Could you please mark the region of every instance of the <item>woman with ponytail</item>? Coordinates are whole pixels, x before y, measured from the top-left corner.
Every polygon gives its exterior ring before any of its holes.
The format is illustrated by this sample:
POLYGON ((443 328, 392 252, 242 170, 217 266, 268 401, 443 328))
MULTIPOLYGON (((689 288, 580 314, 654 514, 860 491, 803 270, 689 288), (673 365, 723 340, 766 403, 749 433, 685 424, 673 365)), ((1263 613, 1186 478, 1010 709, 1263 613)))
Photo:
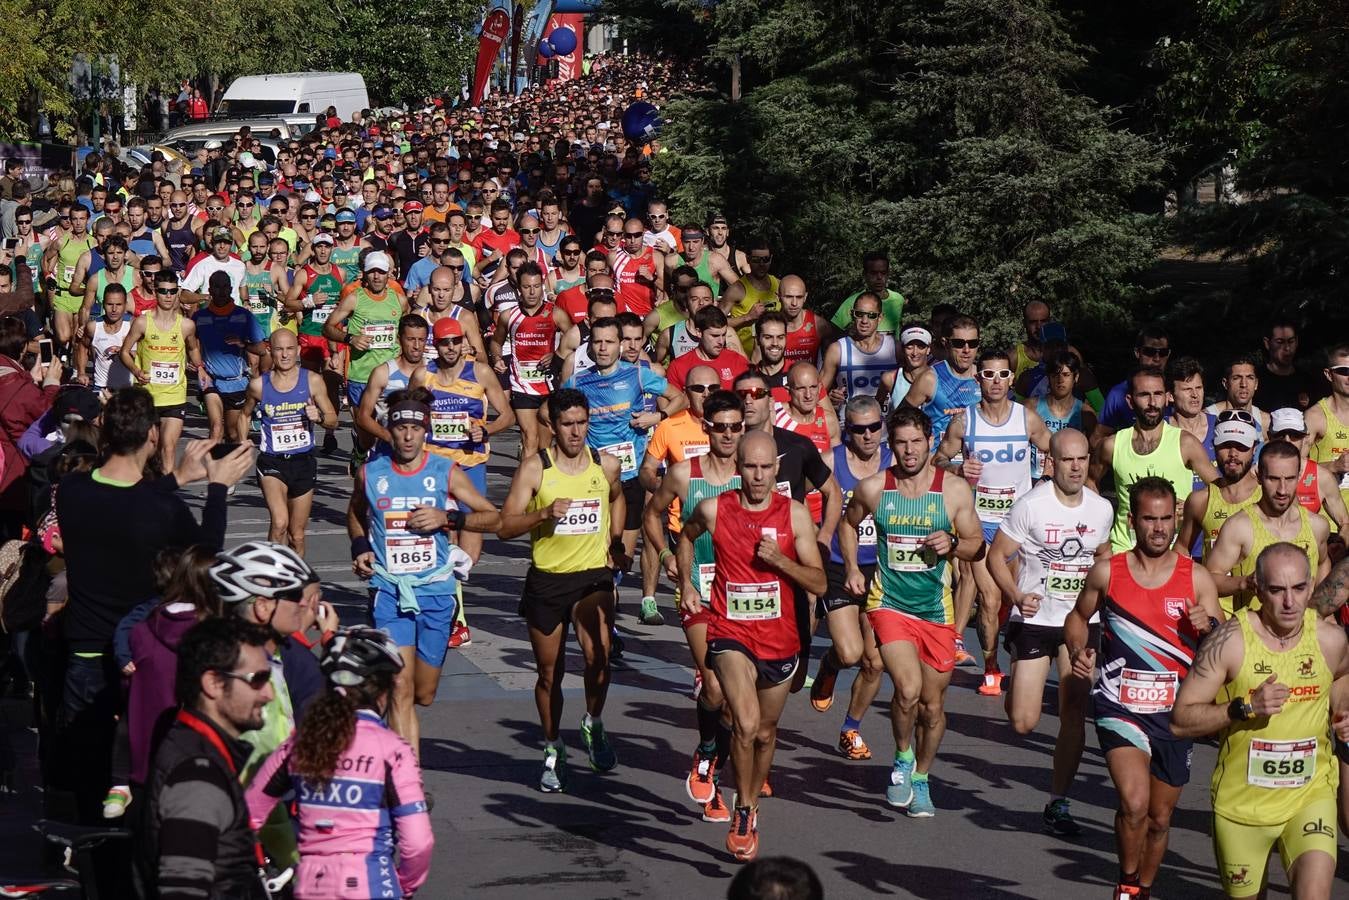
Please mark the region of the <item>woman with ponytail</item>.
POLYGON ((313 702, 296 733, 267 758, 246 792, 250 818, 256 830, 282 798, 293 797, 296 805, 300 861, 293 887, 296 899, 410 897, 426 880, 434 843, 419 768, 409 745, 385 724, 395 684, 402 675, 403 662, 395 642, 382 630, 358 626, 340 630, 330 643, 320 664, 329 689, 313 702), (377 881, 387 871, 397 850, 396 880, 377 881))

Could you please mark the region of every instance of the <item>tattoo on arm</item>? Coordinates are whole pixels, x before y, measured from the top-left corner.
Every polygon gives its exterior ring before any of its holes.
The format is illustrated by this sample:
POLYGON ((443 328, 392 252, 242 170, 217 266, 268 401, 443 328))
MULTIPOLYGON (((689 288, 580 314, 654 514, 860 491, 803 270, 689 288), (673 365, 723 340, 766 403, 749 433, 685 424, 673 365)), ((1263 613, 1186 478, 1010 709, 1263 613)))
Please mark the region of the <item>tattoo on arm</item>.
POLYGON ((1220 658, 1226 644, 1235 636, 1239 641, 1241 629, 1239 621, 1235 617, 1224 622, 1203 640, 1197 652, 1190 671, 1201 676, 1210 675, 1220 670, 1220 658))
POLYGON ((1331 573, 1314 589, 1312 603, 1320 616, 1327 617, 1335 613, 1349 598, 1349 556, 1336 564, 1331 573))

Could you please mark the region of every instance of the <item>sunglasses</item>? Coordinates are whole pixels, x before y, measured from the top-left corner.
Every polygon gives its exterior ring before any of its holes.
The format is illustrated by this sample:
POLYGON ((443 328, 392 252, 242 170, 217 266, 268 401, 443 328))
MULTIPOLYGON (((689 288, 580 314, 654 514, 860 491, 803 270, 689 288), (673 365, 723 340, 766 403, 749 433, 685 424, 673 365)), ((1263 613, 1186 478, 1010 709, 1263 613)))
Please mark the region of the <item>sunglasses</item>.
POLYGON ((621 231, 604 230, 604 234, 607 236, 616 237, 621 236, 625 233, 621 231))
POLYGON ((639 238, 644 237, 644 232, 626 232, 626 231, 622 233, 624 238, 628 239, 639 238))
POLYGON ((850 433, 859 435, 869 433, 874 433, 880 431, 883 427, 883 423, 878 421, 867 424, 849 424, 847 427, 850 433))
POLYGON ((559 251, 564 255, 579 255, 581 252, 580 248, 566 248, 559 251))
POLYGON ((315 214, 301 214, 300 218, 307 220, 315 220, 319 217, 315 214))
POLYGON ((880 312, 853 311, 852 316, 855 319, 875 320, 880 318, 880 312))
POLYGON ((1332 374, 1343 377, 1349 377, 1349 365, 1338 365, 1329 367, 1329 370, 1332 374))
POLYGON ((185 203, 171 203, 168 205, 172 208, 179 209, 186 208, 187 204, 185 203))
POLYGON ((1217 421, 1223 423, 1231 421, 1236 421, 1251 425, 1255 425, 1255 418, 1251 412, 1244 410, 1225 410, 1218 413, 1217 421))
POLYGON ((742 433, 745 427, 743 421, 738 422, 704 422, 705 426, 711 433, 722 434, 730 433, 737 434, 742 433))
POLYGON ((753 388, 751 389, 740 389, 736 391, 737 395, 746 400, 760 400, 769 396, 770 392, 767 388, 753 388))
POLYGON ((606 299, 611 300, 615 298, 615 293, 612 289, 606 288, 591 288, 587 293, 587 297, 592 300, 597 299, 606 299))
POLYGON ((156 288, 156 294, 168 296, 169 295, 173 295, 178 293, 178 288, 170 288, 166 289, 162 288, 156 288))
POLYGON ((1171 352, 1170 348, 1142 347, 1138 347, 1137 352, 1142 356, 1157 358, 1165 358, 1169 356, 1171 352))
POLYGON ((244 682, 254 690, 259 690, 269 682, 272 676, 271 668, 250 673, 237 673, 220 670, 215 670, 220 676, 244 682))
POLYGON ((435 342, 438 345, 444 345, 448 344, 457 345, 463 343, 464 339, 462 336, 457 337, 451 337, 443 338, 435 342))
POLYGON ((450 243, 449 239, 439 239, 431 238, 428 242, 432 244, 446 245, 450 243))
POLYGON ((947 338, 947 342, 950 347, 954 349, 978 349, 980 345, 980 339, 947 338))
POLYGON ((241 209, 249 209, 253 208, 256 204, 250 202, 248 203, 240 202, 235 205, 241 209))
POLYGON ((764 263, 771 262, 773 256, 769 255, 767 256, 759 255, 752 255, 748 258, 750 262, 757 262, 764 263))
POLYGON ((466 264, 460 265, 450 265, 446 264, 445 267, 453 271, 462 272, 466 268, 466 264))
POLYGON ((19 225, 32 224, 33 219, 16 219, 16 224, 19 225))
POLYGON ((1012 375, 1012 369, 984 369, 980 371, 980 376, 986 380, 1001 380, 1010 379, 1012 375))
POLYGON ((720 389, 720 382, 707 384, 686 384, 685 390, 692 393, 701 394, 710 391, 720 389))
POLYGON ((536 234, 540 233, 541 228, 523 228, 517 231, 522 235, 527 235, 536 234))

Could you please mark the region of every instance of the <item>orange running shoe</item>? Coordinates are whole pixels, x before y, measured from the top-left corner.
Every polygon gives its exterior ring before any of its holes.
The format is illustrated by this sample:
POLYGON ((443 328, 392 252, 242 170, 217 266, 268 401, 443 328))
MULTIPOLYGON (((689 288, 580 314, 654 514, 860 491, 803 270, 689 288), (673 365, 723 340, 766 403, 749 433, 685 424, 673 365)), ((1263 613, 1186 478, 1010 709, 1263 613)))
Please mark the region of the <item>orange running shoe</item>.
POLYGON ((721 799, 721 795, 719 790, 714 789, 712 799, 703 807, 702 817, 703 821, 713 823, 727 823, 731 821, 731 812, 721 799))
POLYGON ((715 760, 711 757, 705 757, 700 753, 695 751, 690 772, 686 779, 685 786, 689 798, 700 805, 706 805, 711 802, 717 792, 714 780, 715 768, 715 760))
POLYGON ((859 730, 852 729, 841 732, 838 743, 838 749, 845 757, 851 760, 869 760, 872 756, 871 752, 861 736, 859 730))
POLYGON ((994 697, 999 696, 1003 693, 1002 688, 1003 674, 997 669, 984 672, 982 683, 978 686, 977 691, 980 695, 985 696, 994 697))
POLYGON ((762 798, 770 798, 774 796, 770 781, 766 778, 761 789, 760 796, 762 798))
POLYGON ((726 848, 738 861, 745 862, 753 860, 757 855, 759 840, 757 829, 757 811, 746 807, 737 807, 734 811, 726 841, 726 848))
POLYGON ((810 702, 815 710, 822 713, 828 711, 832 705, 838 671, 826 672, 824 667, 822 666, 813 683, 810 690, 810 702))

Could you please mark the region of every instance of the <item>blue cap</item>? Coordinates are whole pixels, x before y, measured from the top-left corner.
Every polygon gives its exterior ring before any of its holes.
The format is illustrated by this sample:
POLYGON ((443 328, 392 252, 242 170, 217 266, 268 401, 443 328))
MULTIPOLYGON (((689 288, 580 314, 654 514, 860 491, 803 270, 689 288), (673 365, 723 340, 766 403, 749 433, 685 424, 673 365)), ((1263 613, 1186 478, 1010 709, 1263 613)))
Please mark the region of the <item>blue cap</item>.
POLYGON ((380 204, 373 207, 372 214, 376 220, 386 220, 394 217, 394 210, 389 206, 384 204, 380 204))
POLYGON ((355 212, 349 209, 343 209, 336 212, 336 222, 341 223, 346 222, 355 223, 357 218, 355 212))
POLYGON ((310 186, 310 183, 306 180, 302 178, 297 178, 292 180, 291 185, 294 190, 301 191, 307 190, 310 186))
POLYGON ((258 175, 256 181, 259 184, 274 184, 274 176, 266 171, 258 175))
POLYGON ((336 159, 338 154, 334 148, 330 147, 324 151, 324 157, 328 159, 336 159))

